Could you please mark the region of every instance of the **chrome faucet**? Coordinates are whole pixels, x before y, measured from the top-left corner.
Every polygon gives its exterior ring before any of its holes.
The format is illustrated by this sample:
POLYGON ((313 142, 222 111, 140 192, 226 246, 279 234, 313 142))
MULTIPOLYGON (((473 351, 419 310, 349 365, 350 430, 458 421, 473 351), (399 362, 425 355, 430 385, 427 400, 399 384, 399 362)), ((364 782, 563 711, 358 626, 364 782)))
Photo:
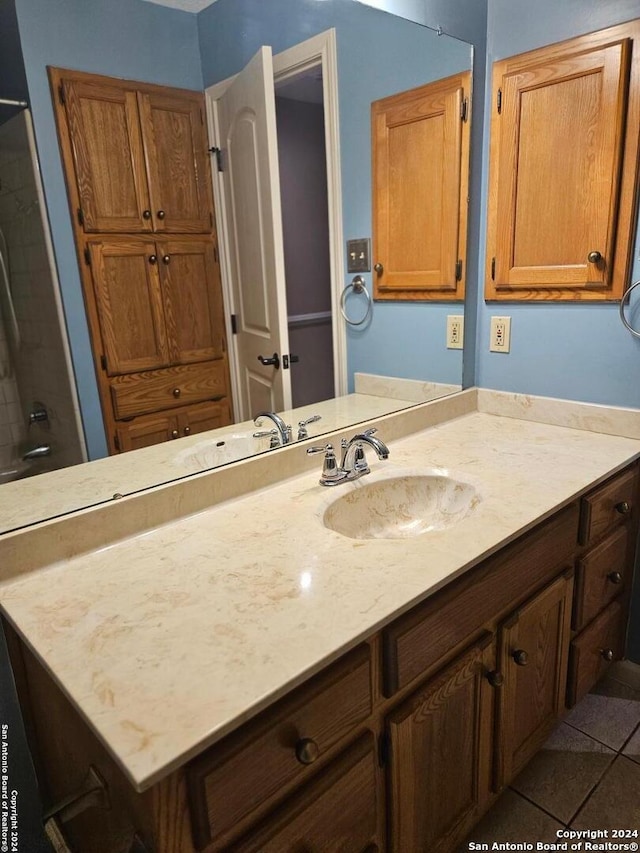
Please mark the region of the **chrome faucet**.
POLYGON ((389 449, 383 441, 373 436, 376 430, 372 428, 361 433, 354 435, 351 439, 342 441, 343 456, 340 466, 338 466, 332 444, 328 444, 322 447, 312 447, 306 450, 308 454, 323 452, 325 454, 320 484, 324 486, 332 486, 345 482, 355 480, 371 472, 367 463, 363 444, 367 444, 373 448, 380 459, 387 459, 389 455, 389 449))
POLYGON ((284 445, 290 443, 292 440, 292 433, 291 426, 286 424, 280 416, 273 412, 264 411, 256 414, 254 418, 254 423, 257 427, 261 425, 260 418, 268 418, 274 423, 280 440, 280 445, 284 445))

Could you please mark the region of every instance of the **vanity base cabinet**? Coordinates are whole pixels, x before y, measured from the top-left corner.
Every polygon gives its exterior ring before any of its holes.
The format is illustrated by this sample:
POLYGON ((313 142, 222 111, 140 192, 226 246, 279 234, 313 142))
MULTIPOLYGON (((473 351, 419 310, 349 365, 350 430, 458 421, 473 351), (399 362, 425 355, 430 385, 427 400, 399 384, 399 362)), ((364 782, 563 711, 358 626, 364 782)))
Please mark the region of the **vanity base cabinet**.
POLYGON ((637 465, 633 465, 530 530, 341 657, 207 750, 140 794, 30 651, 7 625, 11 657, 45 804, 47 808, 80 790, 91 766, 105 782, 104 801, 69 819, 62 827, 72 849, 86 853, 222 853, 300 853, 306 851, 357 853, 421 851, 453 853, 498 796, 542 744, 565 710, 565 692, 571 703, 592 686, 612 659, 622 656, 637 527, 637 465), (588 589, 602 588, 603 566, 627 576, 612 595, 606 583, 599 611, 588 589), (592 525, 604 513, 608 523, 592 525), (574 591, 574 566, 579 579, 574 591))

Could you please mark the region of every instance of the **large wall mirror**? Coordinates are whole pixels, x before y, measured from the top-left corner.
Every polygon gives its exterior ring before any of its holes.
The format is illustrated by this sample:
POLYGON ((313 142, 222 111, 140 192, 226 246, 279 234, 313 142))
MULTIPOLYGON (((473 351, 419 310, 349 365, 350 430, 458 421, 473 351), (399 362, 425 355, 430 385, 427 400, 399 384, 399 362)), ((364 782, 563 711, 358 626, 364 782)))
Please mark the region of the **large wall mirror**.
MULTIPOLYGON (((347 271, 347 240, 372 237, 371 103, 472 70, 472 46, 431 28, 352 0, 281 0, 276 4, 217 0, 196 18, 203 85, 208 90, 237 75, 264 44, 271 48, 276 72, 273 83, 278 115, 282 194, 288 207, 282 218, 291 224, 284 241, 287 266, 286 309, 291 352, 306 353, 298 365, 292 365, 292 407, 285 419, 294 424, 312 415, 324 399, 336 398, 328 415, 308 427, 311 437, 462 388, 462 349, 447 346, 447 317, 463 317, 464 302, 444 299, 373 302, 365 322, 349 324, 341 317, 339 295, 348 288, 343 305, 349 318, 361 319, 367 309, 368 297, 350 286, 355 274, 347 271), (332 197, 330 184, 320 208, 331 241, 324 265, 308 261, 305 251, 314 224, 297 222, 296 201, 316 184, 326 182, 326 159, 306 160, 307 180, 289 169, 295 159, 290 147, 314 125, 323 136, 327 112, 326 66, 314 62, 278 73, 278 56, 327 31, 334 31, 339 135, 335 139, 341 179, 341 198, 332 197), (354 405, 354 395, 369 399, 364 408, 354 405)), ((51 443, 52 456, 65 446, 65 436, 36 421, 27 428, 25 424, 38 401, 48 408, 47 391, 53 387, 67 398, 67 415, 62 416, 63 404, 53 406, 58 426, 76 436, 64 464, 82 460, 82 440, 77 437, 81 417, 92 461, 85 465, 82 485, 66 486, 69 468, 0 484, 0 533, 175 479, 266 450, 269 441, 248 442, 246 411, 236 404, 236 424, 217 435, 193 436, 173 442, 108 458, 99 458, 99 413, 90 409, 68 379, 68 349, 63 338, 56 344, 61 378, 48 377, 39 391, 19 388, 22 370, 9 365, 26 358, 29 334, 12 339, 12 327, 21 323, 20 275, 14 273, 24 255, 25 238, 18 236, 18 248, 10 244, 19 220, 36 223, 44 209, 44 197, 36 195, 31 206, 23 198, 5 229, 7 280, 0 305, 3 332, 0 338, 3 361, 0 383, 12 380, 16 389, 3 394, 8 416, 21 421, 20 432, 0 424, 5 436, 14 435, 13 461, 22 447, 51 443)), ((29 118, 8 134, 12 143, 33 136, 29 118)), ((37 114, 35 139, 39 151, 58 144, 56 139, 39 136, 37 114)), ((373 293, 373 270, 359 272, 369 296, 373 293)), ((106 72, 79 61, 67 64, 80 70, 106 72)), ((0 127, 0 163, 12 161, 2 149, 4 125, 0 127)), ((69 324, 69 295, 62 286, 64 309, 69 324)), ((162 63, 180 62, 179 56, 164 55, 162 63)), ((38 257, 47 260, 47 236, 38 257)), ((60 307, 51 295, 51 318, 60 307)), ((54 229, 53 252, 60 252, 54 229)), ((87 364, 80 365, 86 386, 87 364)), ((27 49, 24 64, 34 61, 27 49)), ((430 204, 440 190, 436 182, 430 204)))

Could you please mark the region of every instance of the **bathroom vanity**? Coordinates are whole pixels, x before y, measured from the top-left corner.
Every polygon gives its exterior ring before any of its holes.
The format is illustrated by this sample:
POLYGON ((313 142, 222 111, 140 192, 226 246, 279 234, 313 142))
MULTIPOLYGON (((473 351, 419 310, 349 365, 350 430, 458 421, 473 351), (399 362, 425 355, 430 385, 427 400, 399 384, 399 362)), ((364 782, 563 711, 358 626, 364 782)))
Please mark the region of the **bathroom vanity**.
POLYGON ((373 421, 391 449, 389 462, 370 458, 371 475, 329 490, 319 487, 320 461, 297 446, 0 538, 0 598, 23 710, 45 801, 54 806, 84 790, 84 798, 58 812, 57 825, 72 849, 88 853, 228 851, 448 851, 456 849, 499 793, 542 745, 559 718, 602 676, 610 660, 622 658, 637 538, 640 441, 640 412, 474 390, 373 421), (415 477, 454 483, 450 504, 437 500, 430 531, 374 540, 355 527, 347 536, 325 526, 332 505, 351 492, 350 502, 370 501, 369 483, 384 495, 393 483, 393 499, 374 508, 388 520, 413 511, 397 492, 415 477), (459 514, 450 512, 463 485, 474 495, 459 514))

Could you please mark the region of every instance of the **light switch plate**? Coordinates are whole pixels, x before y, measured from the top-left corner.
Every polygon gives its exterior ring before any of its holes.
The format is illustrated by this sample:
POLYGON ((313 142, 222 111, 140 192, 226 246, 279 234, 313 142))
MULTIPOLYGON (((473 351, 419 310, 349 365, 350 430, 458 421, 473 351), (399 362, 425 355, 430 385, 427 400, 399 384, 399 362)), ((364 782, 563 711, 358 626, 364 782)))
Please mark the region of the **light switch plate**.
POLYGON ((371 272, 371 257, 370 238, 359 238, 347 241, 347 271, 351 273, 371 272))
POLYGON ((491 316, 490 344, 489 348, 491 352, 496 352, 507 353, 510 351, 511 317, 501 316, 491 316))

